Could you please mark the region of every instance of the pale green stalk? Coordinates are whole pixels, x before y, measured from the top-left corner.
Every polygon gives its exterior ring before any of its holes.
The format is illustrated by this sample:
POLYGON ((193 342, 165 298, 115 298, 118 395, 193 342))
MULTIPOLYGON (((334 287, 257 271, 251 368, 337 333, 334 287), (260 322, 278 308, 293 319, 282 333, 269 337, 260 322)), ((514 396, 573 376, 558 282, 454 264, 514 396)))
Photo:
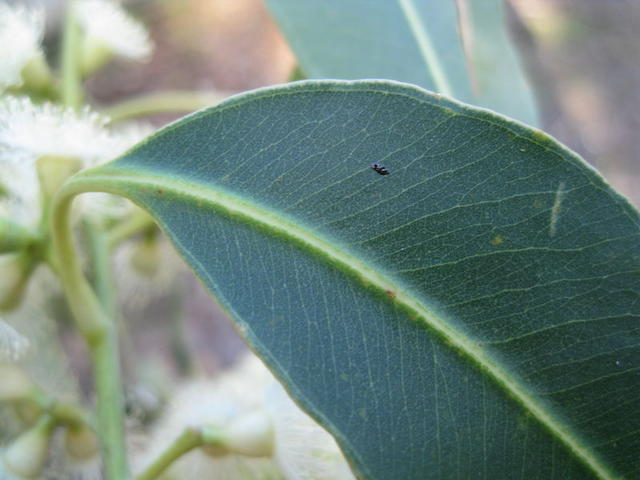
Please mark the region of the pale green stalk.
POLYGON ((96 225, 89 220, 84 223, 84 229, 87 239, 91 261, 91 268, 93 276, 94 287, 105 311, 112 320, 116 318, 116 302, 112 271, 110 261, 110 256, 109 237, 96 225))
POLYGON ((188 113, 209 106, 216 105, 225 98, 229 94, 186 91, 168 91, 164 92, 153 93, 130 99, 107 108, 104 112, 111 120, 112 123, 134 118, 155 114, 168 113, 188 113))
POLYGON ((203 440, 200 431, 191 428, 187 428, 177 437, 175 441, 156 458, 145 470, 135 477, 135 480, 152 480, 156 478, 166 470, 172 463, 185 454, 203 444, 203 440))
POLYGON ((148 214, 141 210, 137 210, 135 213, 117 224, 109 230, 108 235, 107 244, 109 249, 114 249, 122 242, 130 237, 146 230, 155 225, 153 218, 148 214))
POLYGON ((68 106, 77 109, 81 106, 82 98, 82 83, 80 63, 80 52, 81 32, 75 15, 76 0, 67 0, 67 6, 62 45, 62 86, 61 95, 63 103, 68 106))
POLYGON ((201 446, 220 447, 224 445, 223 435, 221 431, 216 428, 209 427, 200 429, 192 428, 187 428, 142 472, 135 477, 135 480, 153 480, 163 473, 171 464, 184 455, 194 449, 201 446))
POLYGON ((69 305, 79 330, 88 345, 93 363, 97 400, 97 428, 102 444, 105 467, 108 480, 125 480, 130 478, 124 442, 124 419, 116 325, 108 316, 82 273, 74 247, 70 218, 71 201, 78 191, 74 191, 72 184, 70 188, 64 188, 55 196, 52 210, 51 225, 55 262, 69 305))

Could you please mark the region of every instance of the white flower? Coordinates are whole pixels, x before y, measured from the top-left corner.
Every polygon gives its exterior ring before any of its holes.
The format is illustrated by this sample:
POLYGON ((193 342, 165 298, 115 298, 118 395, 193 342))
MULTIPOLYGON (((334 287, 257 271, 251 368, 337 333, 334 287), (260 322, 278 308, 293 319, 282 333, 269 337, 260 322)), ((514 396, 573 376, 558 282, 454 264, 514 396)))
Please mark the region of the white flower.
MULTIPOLYGON (((114 275, 117 280, 116 285, 118 296, 122 301, 125 307, 133 314, 140 315, 144 309, 176 289, 180 283, 184 281, 186 269, 183 261, 165 237, 161 235, 157 235, 151 240, 132 238, 119 245, 113 255, 114 275)), ((132 215, 140 215, 139 211, 132 215)))
POLYGON ((288 480, 356 480, 333 437, 310 417, 296 406, 280 384, 274 382, 268 392, 266 405, 274 420, 275 442, 275 454, 276 460, 288 480))
MULTIPOLYGON (((168 412, 152 437, 152 443, 143 458, 137 459, 136 470, 141 470, 158 456, 163 451, 187 428, 200 428, 205 426, 226 427, 245 414, 261 408, 265 386, 271 381, 271 374, 254 358, 249 358, 229 372, 220 376, 216 381, 202 380, 192 382, 180 388, 168 412)), ((173 464, 170 468, 168 478, 205 478, 213 480, 254 480, 266 478, 280 479, 276 467, 271 458, 256 458, 233 454, 218 455, 204 448, 190 452, 173 464)))
MULTIPOLYGON (((0 461, 0 479, 5 480, 25 480, 23 476, 19 476, 13 472, 7 469, 3 461, 0 461)), ((0 459, 5 455, 5 449, 0 449, 0 459)))
POLYGON ((170 411, 155 436, 155 441, 145 462, 157 457, 185 428, 217 427, 226 434, 225 445, 234 453, 207 455, 199 451, 191 452, 172 466, 169 478, 253 479, 267 471, 271 473, 271 478, 283 478, 287 480, 351 480, 355 479, 334 439, 307 415, 298 408, 257 357, 250 355, 235 368, 214 381, 204 380, 181 388, 170 411), (261 453, 270 452, 270 458, 257 458, 241 455, 237 452, 244 452, 248 455, 255 451, 261 453))
MULTIPOLYGON (((86 167, 109 158, 109 148, 112 141, 105 127, 108 119, 86 109, 76 114, 72 109, 52 104, 35 105, 27 97, 7 97, 0 101, 0 165, 19 166, 25 163, 32 163, 40 157, 47 155, 79 158, 86 167)), ((113 158, 118 153, 114 151, 113 158)))
MULTIPOLYGON (((91 192, 81 196, 82 208, 83 213, 88 216, 99 221, 107 222, 113 220, 121 219, 130 214, 135 210, 134 205, 127 199, 123 197, 100 192, 91 192)), ((106 152, 108 152, 99 163, 114 159, 151 134, 155 129, 149 124, 132 122, 125 124, 120 124, 115 128, 109 129, 109 140, 105 146, 107 147, 106 152)))
MULTIPOLYGON (((65 351, 59 339, 58 323, 50 318, 45 306, 50 304, 51 298, 56 298, 61 294, 56 288, 56 278, 49 268, 41 266, 35 272, 27 292, 28 302, 24 302, 18 309, 5 316, 6 323, 28 339, 30 345, 16 362, 0 364, 0 398, 4 396, 4 399, 17 398, 33 393, 36 388, 63 402, 79 403, 80 396, 76 378, 73 374, 69 362, 69 352, 65 351)), ((65 439, 61 427, 52 439, 44 474, 36 478, 51 480, 97 480, 101 478, 99 460, 95 458, 80 462, 69 455, 64 442, 65 439)), ((0 413, 0 458, 6 460, 6 455, 14 441, 20 437, 25 427, 24 421, 17 416, 14 409, 1 408, 0 413)), ((25 479, 25 477, 13 474, 0 459, 0 480, 25 479)), ((31 452, 27 457, 27 466, 35 464, 36 460, 31 452)))
POLYGON ((78 387, 76 378, 72 373, 68 356, 59 340, 58 324, 52 317, 47 307, 51 304, 51 300, 59 297, 61 293, 59 283, 54 273, 47 266, 41 265, 34 272, 27 288, 25 296, 28 300, 24 302, 15 310, 4 315, 5 322, 29 340, 29 347, 25 349, 15 363, 26 372, 29 377, 46 392, 56 398, 69 401, 78 401, 78 387))
POLYGON ((0 1, 0 92, 10 86, 20 86, 23 81, 21 74, 23 69, 31 60, 42 55, 41 44, 44 32, 44 10, 33 8, 29 9, 21 6, 12 6, 0 1))
MULTIPOLYGON (((34 225, 40 218, 40 188, 36 166, 37 159, 44 157, 59 157, 79 160, 79 168, 86 168, 112 159, 118 156, 151 131, 150 127, 133 127, 111 132, 106 126, 108 119, 86 108, 78 114, 69 108, 51 104, 34 105, 29 99, 21 97, 6 97, 0 101, 0 184, 8 191, 8 195, 0 199, 0 215, 6 215, 24 225, 34 225)), ((113 214, 113 202, 109 201, 109 209, 113 214)), ((121 209, 123 202, 116 202, 116 208, 121 209)))
POLYGON ((151 53, 153 45, 145 28, 130 16, 115 0, 84 0, 78 3, 78 19, 90 40, 101 44, 110 49, 114 54, 131 59, 140 60, 146 59, 151 53))

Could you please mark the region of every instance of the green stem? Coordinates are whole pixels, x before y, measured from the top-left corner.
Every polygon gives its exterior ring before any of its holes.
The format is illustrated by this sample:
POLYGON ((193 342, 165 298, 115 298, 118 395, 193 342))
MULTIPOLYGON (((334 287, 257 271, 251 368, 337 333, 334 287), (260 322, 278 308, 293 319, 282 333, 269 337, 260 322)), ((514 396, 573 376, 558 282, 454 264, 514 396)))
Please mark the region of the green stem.
POLYGON ((114 324, 104 334, 100 340, 90 347, 94 368, 95 385, 97 397, 98 433, 101 439, 107 476, 108 480, 127 480, 130 476, 125 447, 124 416, 124 408, 118 349, 118 338, 114 324))
POLYGON ((124 442, 124 419, 116 326, 107 315, 83 274, 74 248, 70 217, 72 198, 81 191, 73 190, 73 184, 68 184, 68 188, 63 188, 54 199, 51 219, 54 253, 59 276, 76 323, 88 346, 93 361, 97 400, 98 430, 104 452, 104 461, 108 480, 123 480, 130 478, 124 442))
POLYGON ((80 30, 76 17, 76 0, 67 0, 67 5, 65 22, 62 45, 62 89, 61 94, 63 103, 68 106, 78 110, 82 101, 82 84, 80 62, 80 43, 81 39, 80 30))
POLYGON ((179 372, 182 376, 187 377, 194 373, 194 366, 185 336, 184 311, 183 307, 185 290, 182 281, 176 281, 170 301, 171 320, 170 343, 171 349, 179 372))
POLYGON ((0 254, 24 249, 36 244, 41 240, 37 233, 25 228, 9 219, 0 217, 0 254))
MULTIPOLYGON (((112 266, 110 260, 110 254, 113 248, 111 232, 106 232, 90 221, 86 221, 84 225, 89 247, 94 286, 98 297, 108 315, 117 326, 116 330, 120 339, 121 363, 125 377, 131 369, 135 349, 128 331, 127 325, 119 311, 112 266)), ((148 215, 141 211, 149 219, 148 215)), ((152 221, 149 225, 153 225, 152 221)))
POLYGON ((109 254, 110 250, 109 245, 109 238, 93 223, 87 220, 84 224, 89 246, 94 285, 97 294, 107 315, 112 319, 116 319, 116 302, 114 292, 114 286, 109 254))
POLYGON ((49 410, 49 414, 59 423, 74 428, 87 427, 91 428, 94 427, 87 412, 77 405, 66 402, 55 401, 49 410))
POLYGON ((110 118, 112 123, 143 116, 162 113, 188 113, 199 109, 205 107, 217 104, 230 94, 207 92, 179 91, 167 91, 145 95, 127 100, 106 109, 104 112, 110 118))
POLYGON ((183 433, 165 450, 142 472, 135 477, 135 480, 152 480, 156 478, 161 474, 175 461, 183 455, 196 448, 204 444, 201 432, 198 429, 188 428, 183 431, 183 433))
POLYGON ((114 226, 109 232, 109 236, 107 240, 108 249, 112 250, 118 246, 123 241, 134 235, 142 232, 154 226, 155 222, 151 216, 141 209, 137 209, 135 213, 127 219, 114 226))
POLYGON ((53 418, 57 423, 73 427, 85 427, 93 428, 90 415, 82 407, 72 403, 58 400, 45 391, 36 386, 28 395, 20 400, 28 403, 38 410, 45 412, 53 418))

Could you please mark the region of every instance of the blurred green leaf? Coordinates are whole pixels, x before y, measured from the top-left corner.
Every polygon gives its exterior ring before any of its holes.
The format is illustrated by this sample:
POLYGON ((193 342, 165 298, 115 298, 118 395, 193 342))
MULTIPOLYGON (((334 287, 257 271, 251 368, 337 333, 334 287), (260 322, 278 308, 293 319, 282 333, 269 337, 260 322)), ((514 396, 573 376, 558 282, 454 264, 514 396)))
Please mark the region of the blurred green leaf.
POLYGON ((390 82, 326 82, 301 82, 239 96, 173 124, 114 162, 75 176, 69 188, 105 191, 124 195, 149 210, 234 321, 237 328, 285 384, 295 399, 332 432, 362 478, 383 480, 437 478, 536 479, 635 478, 640 470, 640 287, 639 219, 637 212, 578 157, 542 133, 483 110, 472 108, 408 86, 390 82), (370 165, 382 164, 390 173, 380 176, 370 165))
POLYGON ((363 0, 328 0, 307 2, 296 0, 266 0, 269 8, 291 45, 305 74, 310 78, 336 78, 340 79, 385 78, 415 84, 465 102, 488 108, 533 125, 537 125, 537 115, 532 93, 524 77, 506 30, 502 0, 432 0, 425 2, 410 0, 373 1, 363 0))

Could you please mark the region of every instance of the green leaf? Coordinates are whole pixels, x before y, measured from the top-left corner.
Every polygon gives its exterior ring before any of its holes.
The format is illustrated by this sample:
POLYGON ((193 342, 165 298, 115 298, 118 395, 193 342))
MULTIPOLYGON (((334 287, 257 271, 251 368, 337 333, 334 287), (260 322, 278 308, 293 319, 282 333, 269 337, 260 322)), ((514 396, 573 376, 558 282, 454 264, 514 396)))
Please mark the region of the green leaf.
POLYGON ((239 96, 173 124, 114 162, 76 175, 68 188, 79 191, 95 189, 125 195, 149 210, 230 316, 239 330, 303 406, 333 433, 359 474, 368 479, 480 478, 495 479, 534 478, 543 479, 636 478, 640 470, 640 425, 639 220, 637 212, 578 157, 542 133, 484 110, 472 108, 407 85, 381 81, 345 82, 301 82, 239 96), (380 176, 371 165, 381 163, 390 173, 380 176))
POLYGON ((520 66, 506 29, 503 0, 431 0, 427 2, 412 0, 394 0, 373 2, 365 0, 329 0, 306 2, 295 0, 266 0, 271 12, 289 41, 305 74, 310 78, 337 78, 342 79, 383 78, 412 83, 468 103, 486 107, 533 125, 537 125, 537 114, 532 94, 520 66))

